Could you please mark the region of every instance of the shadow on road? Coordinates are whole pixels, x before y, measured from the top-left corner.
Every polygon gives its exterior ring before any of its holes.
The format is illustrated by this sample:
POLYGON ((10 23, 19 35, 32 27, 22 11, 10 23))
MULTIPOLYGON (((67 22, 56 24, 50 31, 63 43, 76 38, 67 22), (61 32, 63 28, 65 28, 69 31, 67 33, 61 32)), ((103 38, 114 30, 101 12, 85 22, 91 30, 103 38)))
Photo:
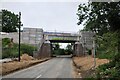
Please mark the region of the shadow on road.
POLYGON ((72 58, 72 55, 55 55, 52 57, 61 58, 72 58))

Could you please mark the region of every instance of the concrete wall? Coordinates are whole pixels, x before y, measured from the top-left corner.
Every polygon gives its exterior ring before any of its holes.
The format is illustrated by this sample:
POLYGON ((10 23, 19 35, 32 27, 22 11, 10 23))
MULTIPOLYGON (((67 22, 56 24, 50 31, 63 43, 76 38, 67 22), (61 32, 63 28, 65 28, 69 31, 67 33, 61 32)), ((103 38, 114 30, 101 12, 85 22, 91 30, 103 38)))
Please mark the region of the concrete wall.
POLYGON ((39 28, 23 28, 22 39, 23 43, 32 44, 36 46, 39 46, 40 43, 43 38, 43 29, 39 28))
POLYGON ((80 57, 78 56, 83 56, 84 55, 83 50, 82 44, 75 44, 74 47, 74 55, 80 57))
POLYGON ((2 11, 0 9, 0 33, 2 29, 2 11))
MULTIPOLYGON (((15 32, 13 33, 1 33, 0 36, 1 40, 3 38, 13 38, 13 41, 16 43, 20 42, 19 41, 19 33, 15 32)), ((21 43, 23 43, 22 38, 21 39, 21 43)), ((21 35, 22 37, 22 32, 21 35)))
POLYGON ((96 34, 90 31, 80 31, 79 34, 81 35, 80 39, 80 43, 81 43, 84 49, 85 54, 86 53, 86 49, 92 49, 93 47, 93 36, 96 34))
MULTIPOLYGON (((23 32, 21 32, 21 43, 30 44, 35 46, 39 46, 40 43, 42 38, 43 38, 43 30, 40 28, 23 28, 23 32)), ((13 38, 13 42, 18 43, 19 41, 19 33, 18 32, 10 33, 2 33, 1 31, 0 38, 0 39, 5 38, 13 38)))
POLYGON ((38 53, 35 53, 37 54, 33 56, 36 58, 40 58, 51 57, 51 44, 49 43, 43 43, 41 47, 41 48, 38 53))

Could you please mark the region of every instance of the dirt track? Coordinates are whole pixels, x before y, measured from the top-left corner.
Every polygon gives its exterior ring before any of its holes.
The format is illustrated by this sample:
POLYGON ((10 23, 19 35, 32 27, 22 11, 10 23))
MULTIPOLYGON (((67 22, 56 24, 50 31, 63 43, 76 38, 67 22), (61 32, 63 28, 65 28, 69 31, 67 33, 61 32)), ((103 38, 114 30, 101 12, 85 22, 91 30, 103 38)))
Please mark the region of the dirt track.
MULTIPOLYGON (((74 57, 73 60, 76 67, 75 72, 76 72, 75 77, 87 77, 92 73, 94 72, 93 68, 94 68, 94 58, 90 56, 87 56, 83 57, 74 57)), ((98 67, 98 66, 109 62, 109 60, 105 59, 100 59, 96 58, 96 67, 95 68, 98 67)))

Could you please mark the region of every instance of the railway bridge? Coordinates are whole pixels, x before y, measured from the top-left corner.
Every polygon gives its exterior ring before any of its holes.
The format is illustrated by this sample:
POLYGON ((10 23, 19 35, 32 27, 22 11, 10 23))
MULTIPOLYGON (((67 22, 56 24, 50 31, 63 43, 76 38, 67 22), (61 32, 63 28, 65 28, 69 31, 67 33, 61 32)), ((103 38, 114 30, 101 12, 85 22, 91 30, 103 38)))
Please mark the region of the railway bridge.
POLYGON ((83 54, 83 50, 82 46, 79 41, 80 41, 80 35, 76 33, 68 33, 54 32, 44 32, 43 34, 43 38, 42 38, 40 46, 38 50, 38 54, 37 52, 35 56, 37 57, 41 57, 39 58, 44 57, 48 57, 52 56, 52 43, 71 43, 71 44, 73 47, 73 52, 74 50, 73 55, 78 56, 84 55, 83 54))
POLYGON ((23 28, 23 31, 21 37, 22 35, 22 43, 30 44, 34 45, 38 47, 37 51, 35 51, 33 55, 37 58, 48 57, 52 56, 52 43, 71 43, 71 44, 73 47, 73 55, 78 56, 84 55, 87 50, 88 49, 92 49, 93 47, 93 39, 92 39, 94 35, 94 33, 89 31, 84 31, 77 33, 73 33, 59 32, 55 32, 43 31, 43 29, 37 28, 23 28))

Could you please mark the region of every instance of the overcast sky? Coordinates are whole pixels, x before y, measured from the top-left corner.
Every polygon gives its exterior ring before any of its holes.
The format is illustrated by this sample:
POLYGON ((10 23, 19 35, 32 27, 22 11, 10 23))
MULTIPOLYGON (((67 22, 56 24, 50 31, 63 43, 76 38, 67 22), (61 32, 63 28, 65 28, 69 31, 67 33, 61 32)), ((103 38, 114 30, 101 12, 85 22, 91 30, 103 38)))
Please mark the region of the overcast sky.
MULTIPOLYGON (((78 16, 76 15, 78 7, 78 6, 81 2, 76 1, 72 1, 66 0, 67 1, 62 0, 60 1, 62 2, 58 2, 61 0, 56 1, 50 2, 46 0, 45 1, 47 2, 40 2, 39 0, 39 2, 32 0, 25 2, 16 2, 16 0, 13 2, 7 1, 9 0, 4 0, 4 2, 2 4, 2 9, 6 9, 15 13, 18 14, 18 12, 21 12, 22 16, 21 20, 23 24, 23 27, 32 27, 43 28, 44 31, 54 31, 71 32, 76 32, 83 28, 83 25, 78 26, 77 23, 78 22, 77 18, 78 16)), ((12 1, 14 0, 10 0, 12 1)))

